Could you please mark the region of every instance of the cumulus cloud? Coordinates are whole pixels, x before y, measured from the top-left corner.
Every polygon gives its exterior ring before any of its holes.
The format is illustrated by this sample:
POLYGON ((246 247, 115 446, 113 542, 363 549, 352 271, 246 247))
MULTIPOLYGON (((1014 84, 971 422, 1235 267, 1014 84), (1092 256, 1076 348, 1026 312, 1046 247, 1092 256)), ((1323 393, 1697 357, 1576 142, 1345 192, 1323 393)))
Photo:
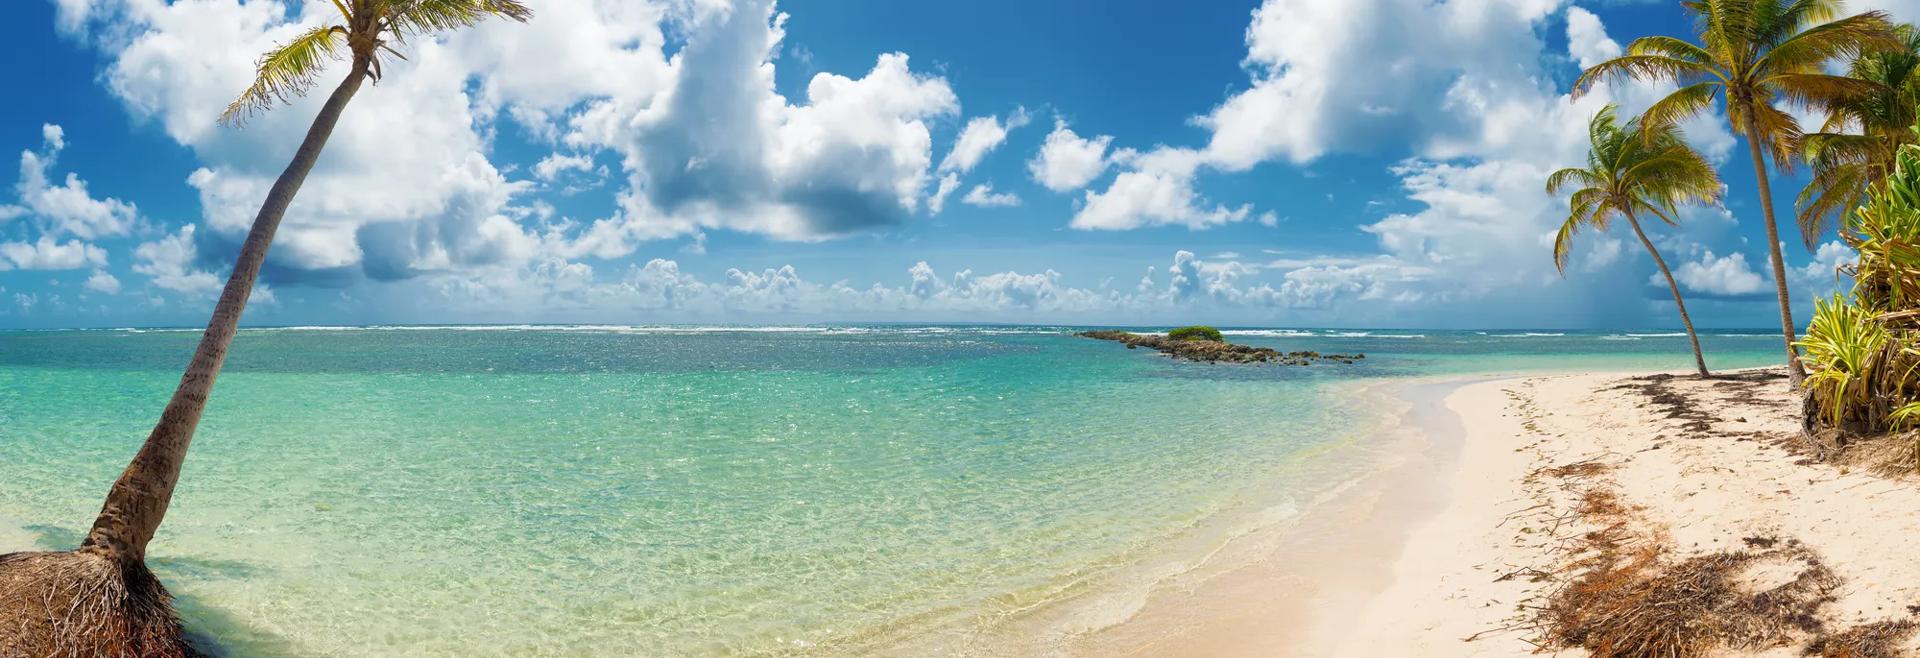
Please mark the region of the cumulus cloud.
POLYGON ((963 203, 979 207, 1006 207, 1017 206, 1021 203, 1019 197, 1011 193, 999 192, 994 192, 989 182, 974 186, 962 199, 963 203))
MULTIPOLYGON (((1737 297, 1756 296, 1770 290, 1769 281, 1750 267, 1743 253, 1737 252, 1718 257, 1711 250, 1702 252, 1699 259, 1683 263, 1673 271, 1675 278, 1685 290, 1706 296, 1723 297, 1737 297)), ((1666 287, 1665 279, 1656 273, 1648 281, 1648 285, 1666 287)))
POLYGON ((1841 241, 1835 240, 1821 244, 1814 252, 1812 261, 1803 267, 1789 270, 1790 278, 1806 295, 1817 298, 1829 295, 1850 280, 1850 270, 1844 269, 1859 263, 1859 253, 1841 241))
POLYGON ((83 284, 86 289, 111 295, 116 294, 121 290, 121 285, 118 279, 111 274, 102 270, 95 270, 83 284))
MULTIPOLYGON (((625 257, 641 242, 727 229, 787 240, 820 240, 901 225, 925 202, 933 209, 960 187, 956 179, 928 196, 933 144, 927 122, 958 113, 959 100, 943 78, 911 69, 906 53, 884 53, 860 76, 818 72, 795 102, 775 92, 773 72, 787 19, 769 0, 695 3, 613 0, 529 0, 539 19, 525 24, 494 23, 408 44, 406 61, 392 63, 382 84, 361 89, 281 227, 268 268, 268 278, 330 284, 462 273, 476 277, 561 260, 625 257), (611 178, 621 183, 616 209, 599 219, 554 218, 551 205, 523 198, 537 188, 571 192, 611 178), (494 163, 489 142, 501 119, 514 121, 559 150, 537 162, 506 166, 494 163), (616 176, 599 156, 610 152, 621 168, 616 176), (405 115, 408 122, 360 120, 405 115)), ((222 0, 182 3, 62 0, 56 7, 61 32, 86 40, 109 59, 103 83, 128 109, 194 151, 204 165, 186 181, 198 192, 204 214, 195 240, 222 253, 238 243, 325 94, 316 94, 252 119, 244 130, 222 130, 213 119, 250 80, 255 56, 331 15, 328 6, 222 0)), ((945 173, 965 173, 1028 118, 1023 111, 971 120, 943 161, 945 173)), ((89 230, 71 235, 125 234, 134 210, 107 205, 89 230)), ((84 185, 70 176, 66 189, 84 193, 84 185)), ((50 156, 29 154, 29 166, 50 161, 50 156)), ((346 69, 337 66, 322 87, 346 69)))
POLYGON ((1107 151, 1113 137, 1104 135, 1091 138, 1083 138, 1070 129, 1064 120, 1056 120, 1054 128, 1047 136, 1041 148, 1028 163, 1028 169, 1034 180, 1053 191, 1062 192, 1076 190, 1087 185, 1105 171, 1108 165, 1107 151))
POLYGON ((1202 162, 1202 154, 1196 151, 1174 148, 1161 148, 1149 153, 1130 158, 1133 170, 1120 173, 1104 192, 1086 191, 1083 205, 1069 223, 1072 228, 1087 230, 1126 230, 1149 226, 1175 225, 1198 229, 1245 220, 1251 211, 1247 205, 1233 208, 1207 202, 1192 189, 1193 172, 1202 162))
POLYGON ((133 271, 148 276, 155 287, 190 296, 209 297, 218 293, 224 283, 214 274, 196 267, 197 249, 194 239, 196 228, 194 224, 180 226, 178 231, 157 240, 140 244, 135 248, 133 271))
POLYGON ((138 223, 138 212, 134 205, 112 198, 95 198, 88 189, 86 182, 74 173, 67 173, 62 181, 49 173, 66 146, 65 131, 60 125, 44 124, 43 129, 44 151, 23 151, 20 158, 20 176, 15 188, 20 204, 6 214, 30 217, 46 235, 71 236, 89 240, 128 235, 138 223))
POLYGON ((536 163, 532 169, 536 178, 543 181, 552 182, 568 171, 585 173, 596 172, 603 176, 606 172, 604 168, 597 168, 592 157, 584 154, 570 154, 554 153, 536 163))
POLYGON ((975 117, 967 123, 957 138, 952 148, 937 167, 940 173, 952 172, 964 173, 973 169, 985 156, 1005 140, 1010 130, 1026 125, 1030 119, 1024 108, 1017 109, 1004 123, 996 116, 975 117))
POLYGON ((817 240, 899 225, 918 207, 929 177, 931 138, 926 120, 958 112, 958 99, 943 78, 913 72, 906 53, 884 53, 861 78, 821 72, 808 82, 805 103, 793 104, 774 91, 773 59, 784 36, 785 14, 775 13, 770 2, 757 0, 690 18, 687 43, 672 59, 673 82, 656 103, 632 108, 610 101, 597 104, 578 119, 568 141, 612 148, 623 154, 629 178, 617 216, 597 222, 586 238, 597 255, 631 252, 631 241, 686 234, 704 228, 722 228, 790 240, 817 240))
POLYGON ((16 269, 21 270, 63 270, 105 266, 108 260, 105 250, 91 244, 75 239, 64 242, 57 241, 50 235, 43 235, 33 242, 18 241, 0 242, 0 271, 16 269))
POLYGON ((943 175, 938 182, 936 190, 927 200, 929 214, 936 215, 943 211, 946 199, 960 187, 959 174, 949 173, 943 175))

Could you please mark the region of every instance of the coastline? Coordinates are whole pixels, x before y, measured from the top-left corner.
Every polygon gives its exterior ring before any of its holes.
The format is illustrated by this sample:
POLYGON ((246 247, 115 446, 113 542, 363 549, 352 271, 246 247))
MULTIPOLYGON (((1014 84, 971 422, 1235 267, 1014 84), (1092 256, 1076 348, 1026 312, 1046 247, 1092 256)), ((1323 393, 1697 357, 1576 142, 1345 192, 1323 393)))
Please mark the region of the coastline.
POLYGON ((1548 652, 1586 656, 1580 644, 1623 628, 1591 625, 1570 633, 1568 624, 1637 617, 1660 631, 1716 656, 1837 655, 1886 656, 1920 653, 1920 574, 1902 540, 1920 529, 1910 511, 1920 504, 1920 491, 1907 478, 1813 460, 1798 448, 1798 398, 1787 388, 1781 368, 1719 372, 1712 380, 1656 374, 1585 373, 1517 378, 1464 386, 1447 399, 1467 432, 1442 510, 1414 528, 1391 567, 1391 581, 1350 618, 1310 626, 1329 642, 1298 643, 1271 655, 1356 656, 1522 656, 1548 652), (1777 601, 1776 608, 1719 608, 1713 601, 1777 601), (1657 590, 1661 582, 1686 582, 1685 589, 1657 590))
POLYGON ((1157 584, 1134 614, 1118 623, 1071 637, 1060 653, 1073 656, 1191 656, 1198 657, 1323 655, 1355 614, 1395 581, 1392 566, 1417 527, 1446 507, 1449 474, 1454 473, 1466 438, 1455 411, 1447 407, 1461 390, 1509 381, 1481 376, 1405 377, 1366 383, 1356 391, 1404 404, 1385 427, 1347 448, 1370 453, 1377 467, 1327 492, 1292 519, 1234 539, 1211 563, 1157 584))
MULTIPOLYGON (((1133 587, 1088 589, 1077 596, 1007 613, 983 635, 960 629, 936 630, 877 653, 884 655, 1008 655, 1221 657, 1260 656, 1537 656, 1541 631, 1529 618, 1571 573, 1556 546, 1594 527, 1592 520, 1568 519, 1579 487, 1608 486, 1635 512, 1631 522, 1683 556, 1738 549, 1748 537, 1803 542, 1842 582, 1820 618, 1835 633, 1914 618, 1908 607, 1920 601, 1920 571, 1897 539, 1920 530, 1909 511, 1920 507, 1920 490, 1907 482, 1807 460, 1791 451, 1785 437, 1798 425, 1784 385, 1764 378, 1770 371, 1743 370, 1705 381, 1617 371, 1394 378, 1355 382, 1340 393, 1380 409, 1384 421, 1305 460, 1375 467, 1297 503, 1298 514, 1262 518, 1257 508, 1220 520, 1124 574, 1133 587), (1607 474, 1588 483, 1541 475, 1555 468, 1594 462, 1608 463, 1607 474)), ((0 521, 0 539, 24 543, 35 534, 0 521)), ((1790 655, 1778 652, 1726 650, 1715 656, 1790 655)))

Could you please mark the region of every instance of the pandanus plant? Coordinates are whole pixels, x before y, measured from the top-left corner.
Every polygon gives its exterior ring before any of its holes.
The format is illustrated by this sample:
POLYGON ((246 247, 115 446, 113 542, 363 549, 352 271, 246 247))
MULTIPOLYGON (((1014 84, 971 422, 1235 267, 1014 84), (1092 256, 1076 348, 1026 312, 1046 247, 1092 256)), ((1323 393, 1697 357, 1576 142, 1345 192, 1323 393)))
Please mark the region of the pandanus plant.
POLYGON ((320 109, 293 158, 268 193, 247 236, 194 355, 155 427, 110 491, 84 542, 73 551, 0 554, 0 657, 49 656, 149 658, 193 655, 171 605, 171 596, 145 565, 146 549, 166 513, 189 446, 281 220, 351 100, 366 82, 382 78, 385 59, 402 57, 397 47, 408 39, 472 25, 494 16, 524 21, 532 14, 519 0, 330 0, 341 21, 311 28, 258 59, 255 81, 220 116, 221 123, 234 126, 249 116, 304 94, 332 61, 348 60, 349 70, 320 109))
POLYGON ((1863 203, 1850 214, 1841 237, 1860 254, 1858 262, 1846 268, 1854 280, 1850 292, 1819 303, 1805 338, 1797 344, 1807 352, 1810 371, 1806 384, 1809 427, 1840 430, 1849 434, 1874 434, 1914 428, 1920 420, 1920 146, 1909 144, 1899 149, 1891 176, 1872 186, 1863 203))

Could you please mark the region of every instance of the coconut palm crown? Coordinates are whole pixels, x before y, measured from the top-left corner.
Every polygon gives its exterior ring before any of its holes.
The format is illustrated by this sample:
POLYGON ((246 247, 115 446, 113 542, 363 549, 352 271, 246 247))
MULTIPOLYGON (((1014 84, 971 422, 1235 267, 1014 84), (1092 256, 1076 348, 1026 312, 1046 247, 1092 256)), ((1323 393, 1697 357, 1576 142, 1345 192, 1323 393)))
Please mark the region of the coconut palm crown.
POLYGON ((1900 43, 1884 13, 1875 11, 1840 18, 1844 4, 1839 0, 1687 0, 1681 3, 1695 18, 1696 43, 1668 36, 1649 36, 1632 41, 1625 54, 1589 67, 1573 85, 1576 98, 1604 79, 1627 79, 1675 83, 1679 88, 1648 107, 1642 120, 1650 126, 1670 125, 1711 110, 1722 99, 1733 132, 1746 136, 1757 180, 1791 381, 1796 386, 1806 377, 1795 347, 1795 331, 1765 158, 1769 154, 1777 167, 1785 171, 1794 165, 1802 131, 1794 117, 1776 105, 1777 101, 1812 110, 1846 99, 1873 93, 1872 81, 1826 74, 1821 67, 1830 60, 1856 57, 1867 52, 1900 47, 1900 43))
POLYGON ((1809 165, 1813 176, 1796 201, 1798 223, 1807 246, 1812 247, 1840 215, 1864 202, 1869 185, 1892 174, 1896 154, 1902 145, 1916 142, 1912 127, 1920 116, 1920 48, 1920 30, 1909 24, 1894 28, 1903 45, 1897 49, 1864 53, 1850 63, 1847 77, 1874 83, 1871 93, 1837 99, 1827 104, 1828 117, 1818 132, 1804 134, 1801 156, 1809 165))
POLYGON ((329 63, 350 56, 355 72, 377 82, 383 75, 385 57, 406 59, 395 47, 414 37, 471 26, 495 15, 523 22, 531 17, 531 11, 518 0, 329 0, 343 21, 313 27, 258 59, 255 82, 223 111, 219 122, 230 125, 241 123, 249 116, 306 93, 329 63))
POLYGON ((1675 226, 1678 206, 1690 203, 1718 203, 1722 186, 1713 166, 1683 140, 1678 129, 1673 124, 1655 125, 1636 120, 1620 125, 1615 105, 1607 105, 1591 119, 1589 127, 1590 149, 1585 167, 1565 168, 1548 176, 1547 192, 1557 195, 1571 189, 1568 199, 1570 214, 1559 229, 1552 248, 1555 266, 1564 276, 1574 236, 1585 227, 1604 232, 1616 218, 1625 220, 1665 277, 1692 345, 1698 372, 1703 377, 1709 374, 1679 288, 1668 266, 1638 220, 1641 215, 1650 215, 1675 226))

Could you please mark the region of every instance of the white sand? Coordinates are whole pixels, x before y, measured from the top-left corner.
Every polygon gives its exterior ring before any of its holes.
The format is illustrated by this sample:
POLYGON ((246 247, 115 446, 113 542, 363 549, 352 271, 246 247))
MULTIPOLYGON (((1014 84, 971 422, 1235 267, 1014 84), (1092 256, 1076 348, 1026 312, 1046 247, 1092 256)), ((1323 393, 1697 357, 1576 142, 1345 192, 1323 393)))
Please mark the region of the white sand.
MULTIPOLYGON (((1280 546, 1267 559, 1177 591, 1157 593, 1134 619, 1078 641, 1077 655, 1196 656, 1539 656, 1529 611, 1568 571, 1567 539, 1584 531, 1574 510, 1580 489, 1608 487, 1633 509, 1636 531, 1668 538, 1678 557, 1740 548, 1747 536, 1800 540, 1843 580, 1837 601, 1816 611, 1829 630, 1913 616, 1906 606, 1920 604, 1920 559, 1910 546, 1920 534, 1920 485, 1811 462, 1780 445, 1798 431, 1797 401, 1781 378, 1759 383, 1668 379, 1667 390, 1696 402, 1697 415, 1682 418, 1616 373, 1514 379, 1465 385, 1447 397, 1444 405, 1459 417, 1454 440, 1439 426, 1418 456, 1309 520, 1300 540, 1280 546), (1607 473, 1576 482, 1540 471, 1590 460, 1608 464, 1607 473), (1530 568, 1553 577, 1536 581, 1530 568)), ((1800 646, 1785 646, 1758 653, 1720 652, 1716 656, 1800 656, 1800 646)))
MULTIPOLYGON (((1582 375, 1497 382, 1466 387, 1449 399, 1449 406, 1462 415, 1468 434, 1445 510, 1415 531, 1394 567, 1393 584, 1371 600, 1328 655, 1510 656, 1535 655, 1525 630, 1488 633, 1470 643, 1463 639, 1525 620, 1520 604, 1531 603, 1550 585, 1519 577, 1500 582, 1497 577, 1527 566, 1553 572, 1565 562, 1549 529, 1573 507, 1565 483, 1552 476, 1527 477, 1539 469, 1596 459, 1613 467, 1604 478, 1653 532, 1664 532, 1681 556, 1739 548, 1746 537, 1798 538, 1843 579, 1838 601, 1819 610, 1829 629, 1912 616, 1905 606, 1920 603, 1920 565, 1910 545, 1920 526, 1920 486, 1808 461, 1777 444, 1797 432, 1797 402, 1782 379, 1745 385, 1687 379, 1670 379, 1669 388, 1698 402, 1706 427, 1691 427, 1640 391, 1619 389, 1619 375, 1582 375)), ((1782 647, 1756 655, 1799 655, 1798 647, 1782 647)))

